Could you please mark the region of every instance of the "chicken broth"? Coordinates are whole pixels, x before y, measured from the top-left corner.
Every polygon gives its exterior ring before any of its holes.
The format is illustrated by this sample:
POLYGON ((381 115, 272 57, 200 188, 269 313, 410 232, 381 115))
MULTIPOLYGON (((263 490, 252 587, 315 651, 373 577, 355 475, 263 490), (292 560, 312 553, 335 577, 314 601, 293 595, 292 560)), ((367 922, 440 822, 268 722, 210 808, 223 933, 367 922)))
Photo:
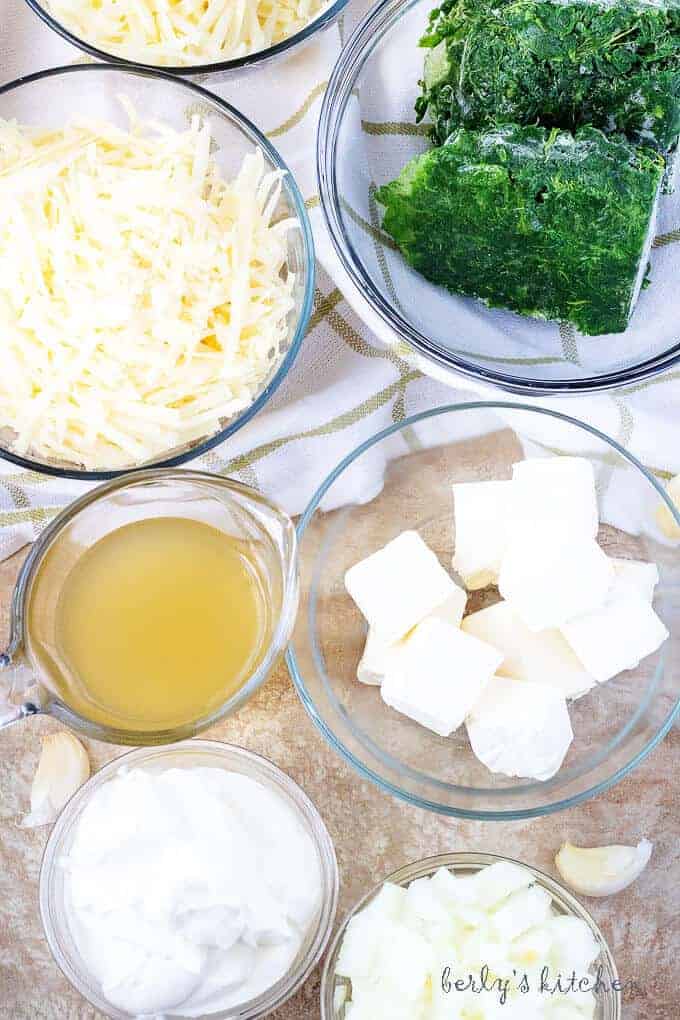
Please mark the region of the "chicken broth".
MULTIPOLYGON (((181 726, 210 715, 243 686, 259 663, 267 645, 270 611, 256 556, 251 545, 201 521, 162 516, 126 524, 100 539, 81 555, 67 575, 57 598, 50 641, 45 639, 35 605, 45 604, 45 598, 32 597, 27 620, 32 649, 47 685, 74 711, 94 722, 119 729, 153 731, 181 726)), ((36 579, 34 594, 39 596, 41 584, 49 584, 50 557, 48 553, 36 579)))

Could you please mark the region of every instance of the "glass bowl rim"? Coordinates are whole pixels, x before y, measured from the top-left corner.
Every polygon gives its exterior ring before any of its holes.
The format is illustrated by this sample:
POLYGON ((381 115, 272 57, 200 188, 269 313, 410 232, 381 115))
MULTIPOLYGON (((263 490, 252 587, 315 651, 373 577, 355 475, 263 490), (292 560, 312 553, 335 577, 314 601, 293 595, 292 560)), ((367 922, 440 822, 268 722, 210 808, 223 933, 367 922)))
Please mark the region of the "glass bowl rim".
POLYGON ((404 15, 423 0, 379 0, 359 22, 345 44, 332 71, 322 103, 317 134, 317 172, 321 210, 335 251, 351 281, 381 321, 410 346, 413 352, 437 368, 519 395, 574 395, 607 391, 655 377, 680 362, 680 342, 631 366, 581 378, 553 379, 533 379, 488 368, 444 349, 411 324, 383 295, 364 266, 345 228, 341 210, 341 195, 337 183, 338 133, 357 79, 374 49, 404 15))
MULTIPOLYGON (((42 928, 53 959, 70 984, 85 1000, 89 1000, 59 945, 58 931, 52 923, 48 901, 61 841, 87 803, 92 793, 121 769, 168 755, 199 753, 222 758, 227 766, 234 758, 256 765, 267 774, 267 788, 284 789, 298 818, 305 817, 319 858, 323 882, 328 885, 330 895, 322 901, 313 938, 299 966, 292 968, 269 989, 226 1013, 227 1019, 234 1020, 238 1017, 256 1019, 279 1007, 298 991, 320 959, 330 939, 337 910, 340 880, 334 842, 319 810, 299 784, 267 757, 236 744, 213 739, 190 739, 173 744, 132 749, 116 756, 92 774, 63 807, 51 830, 42 854, 38 883, 39 909, 42 928)), ((223 1011, 218 1011, 217 1018, 225 1015, 223 1011)), ((263 782, 258 775, 256 781, 263 782)))
MULTIPOLYGON (((305 710, 328 744, 358 772, 361 777, 369 780, 379 788, 410 804, 435 813, 468 820, 495 821, 523 820, 552 814, 584 802, 608 790, 637 767, 664 738, 680 713, 680 695, 676 700, 663 724, 638 753, 610 776, 584 791, 540 807, 503 810, 474 810, 441 804, 418 794, 407 792, 391 780, 386 779, 359 759, 338 737, 319 713, 306 687, 295 653, 295 636, 293 632, 286 654, 287 667, 305 710)), ((543 415, 562 421, 585 431, 606 444, 641 473, 656 491, 669 510, 675 523, 680 527, 680 510, 676 508, 663 486, 641 462, 618 442, 595 427, 572 416, 542 407, 501 400, 460 402, 443 405, 417 413, 387 427, 365 440, 343 458, 327 476, 312 497, 297 525, 298 557, 302 556, 302 544, 305 532, 315 514, 324 495, 351 464, 369 449, 395 433, 427 419, 454 412, 476 410, 513 410, 543 415)), ((428 783, 434 787, 442 785, 440 781, 425 776, 428 783)))
POLYGON ((317 31, 321 31, 332 23, 342 12, 350 0, 336 0, 296 33, 267 48, 236 58, 211 63, 192 65, 158 65, 129 60, 102 50, 78 36, 64 25, 37 0, 26 0, 27 5, 49 28, 75 47, 100 61, 114 65, 142 71, 161 71, 173 76, 181 77, 187 75, 207 75, 241 70, 256 66, 280 55, 309 40, 317 31))
MULTIPOLYGON (((421 878, 430 876, 442 867, 455 869, 457 865, 481 871, 485 867, 495 863, 508 863, 517 865, 531 872, 536 882, 561 901, 568 908, 570 916, 577 916, 586 922, 600 946, 613 980, 619 981, 618 970, 611 949, 600 928, 590 913, 566 886, 537 867, 509 856, 479 851, 452 851, 429 856, 400 866, 376 884, 357 901, 344 917, 328 946, 322 971, 320 992, 321 1020, 333 1020, 333 1013, 328 1013, 327 1006, 332 999, 333 990, 331 984, 335 977, 335 971, 331 971, 331 962, 338 950, 350 922, 379 892, 388 881, 402 886, 421 878)), ((620 1020, 622 999, 620 990, 612 988, 614 1015, 606 1020, 620 1020)))
POLYGON ((270 380, 254 401, 224 427, 189 449, 171 456, 162 456, 156 461, 119 469, 81 470, 50 465, 16 453, 0 444, 0 457, 24 469, 48 476, 85 481, 104 481, 139 471, 178 466, 200 457, 224 442, 250 421, 267 403, 279 387, 292 367, 306 333, 313 306, 316 268, 314 241, 308 212, 294 175, 278 151, 254 123, 229 102, 196 84, 161 70, 136 66, 120 62, 62 66, 45 69, 0 85, 0 116, 3 95, 42 80, 70 74, 88 74, 111 71, 154 80, 161 86, 165 82, 185 88, 207 103, 213 105, 222 117, 234 123, 265 155, 275 168, 285 173, 285 184, 299 224, 304 256, 306 282, 295 330, 288 347, 270 380))
MULTIPOLYGON (((10 606, 10 633, 6 648, 0 655, 0 666, 9 662, 21 647, 35 675, 38 671, 28 652, 26 610, 30 594, 30 588, 40 564, 56 537, 82 510, 118 491, 142 486, 148 482, 187 481, 238 492, 265 506, 289 528, 290 545, 289 556, 282 574, 284 593, 279 617, 266 650, 248 681, 208 716, 194 721, 159 731, 122 730, 89 720, 77 713, 54 694, 46 714, 91 739, 97 739, 109 744, 138 747, 148 750, 188 740, 241 709, 265 682, 286 645, 295 623, 299 599, 299 564, 297 534, 290 515, 270 498, 245 483, 230 477, 184 468, 150 468, 118 476, 92 488, 66 505, 46 526, 31 547, 15 581, 10 606)), ((42 711, 36 706, 32 715, 42 711)))

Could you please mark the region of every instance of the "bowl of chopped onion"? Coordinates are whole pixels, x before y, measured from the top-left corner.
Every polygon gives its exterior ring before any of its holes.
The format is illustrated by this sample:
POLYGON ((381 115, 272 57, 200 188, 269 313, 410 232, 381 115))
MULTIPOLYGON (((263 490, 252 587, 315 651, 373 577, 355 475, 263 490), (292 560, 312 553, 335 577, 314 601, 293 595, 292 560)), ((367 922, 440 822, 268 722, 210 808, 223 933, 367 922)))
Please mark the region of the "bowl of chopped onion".
POLYGON ((257 0, 238 4, 230 0, 185 0, 181 3, 167 3, 160 0, 47 0, 26 0, 30 7, 47 25, 72 44, 97 59, 148 68, 161 68, 171 73, 186 75, 220 75, 223 79, 231 72, 259 65, 302 45, 335 22, 349 0, 257 0))
POLYGON ((275 148, 233 107, 195 85, 165 73, 97 64, 54 69, 0 87, 0 449, 0 457, 41 472, 78 478, 107 478, 138 467, 179 465, 223 442, 263 407, 289 371, 304 336, 313 302, 314 250, 308 216, 297 185, 275 148))
POLYGON ((594 918, 562 884, 531 865, 504 856, 472 851, 458 851, 432 856, 399 868, 355 904, 335 935, 324 961, 320 992, 321 1020, 354 1020, 381 1015, 396 1020, 416 1017, 440 1020, 468 1017, 533 1020, 622 1020, 624 983, 619 977, 613 953, 594 918))

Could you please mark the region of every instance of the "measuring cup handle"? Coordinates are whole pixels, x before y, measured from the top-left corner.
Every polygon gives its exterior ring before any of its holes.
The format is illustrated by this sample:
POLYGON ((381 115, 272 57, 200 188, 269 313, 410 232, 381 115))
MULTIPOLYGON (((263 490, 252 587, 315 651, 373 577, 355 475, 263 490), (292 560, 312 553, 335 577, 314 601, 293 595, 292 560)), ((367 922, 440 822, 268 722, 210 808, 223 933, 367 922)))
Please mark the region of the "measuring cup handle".
POLYGON ((37 714, 41 711, 38 706, 31 702, 27 702, 17 706, 12 705, 0 707, 0 729, 4 728, 29 716, 37 714))
MULTIPOLYGON (((0 729, 29 716, 40 713, 40 706, 29 700, 19 704, 14 704, 0 701, 0 729)), ((0 653, 0 671, 13 669, 14 665, 11 656, 7 653, 0 653)), ((9 696, 12 694, 13 685, 10 680, 9 691, 9 696)))

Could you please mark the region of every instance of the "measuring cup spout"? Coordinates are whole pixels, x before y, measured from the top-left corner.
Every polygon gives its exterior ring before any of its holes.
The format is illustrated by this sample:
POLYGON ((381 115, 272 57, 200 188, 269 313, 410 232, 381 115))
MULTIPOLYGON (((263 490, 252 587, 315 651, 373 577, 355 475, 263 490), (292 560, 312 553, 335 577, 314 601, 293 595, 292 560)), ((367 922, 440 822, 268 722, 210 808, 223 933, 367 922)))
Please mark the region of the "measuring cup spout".
POLYGON ((24 671, 26 667, 14 661, 12 655, 8 652, 2 652, 0 656, 0 729, 10 725, 32 715, 38 714, 41 710, 39 705, 32 701, 28 700, 15 704, 11 699, 16 695, 18 686, 17 679, 24 671))

